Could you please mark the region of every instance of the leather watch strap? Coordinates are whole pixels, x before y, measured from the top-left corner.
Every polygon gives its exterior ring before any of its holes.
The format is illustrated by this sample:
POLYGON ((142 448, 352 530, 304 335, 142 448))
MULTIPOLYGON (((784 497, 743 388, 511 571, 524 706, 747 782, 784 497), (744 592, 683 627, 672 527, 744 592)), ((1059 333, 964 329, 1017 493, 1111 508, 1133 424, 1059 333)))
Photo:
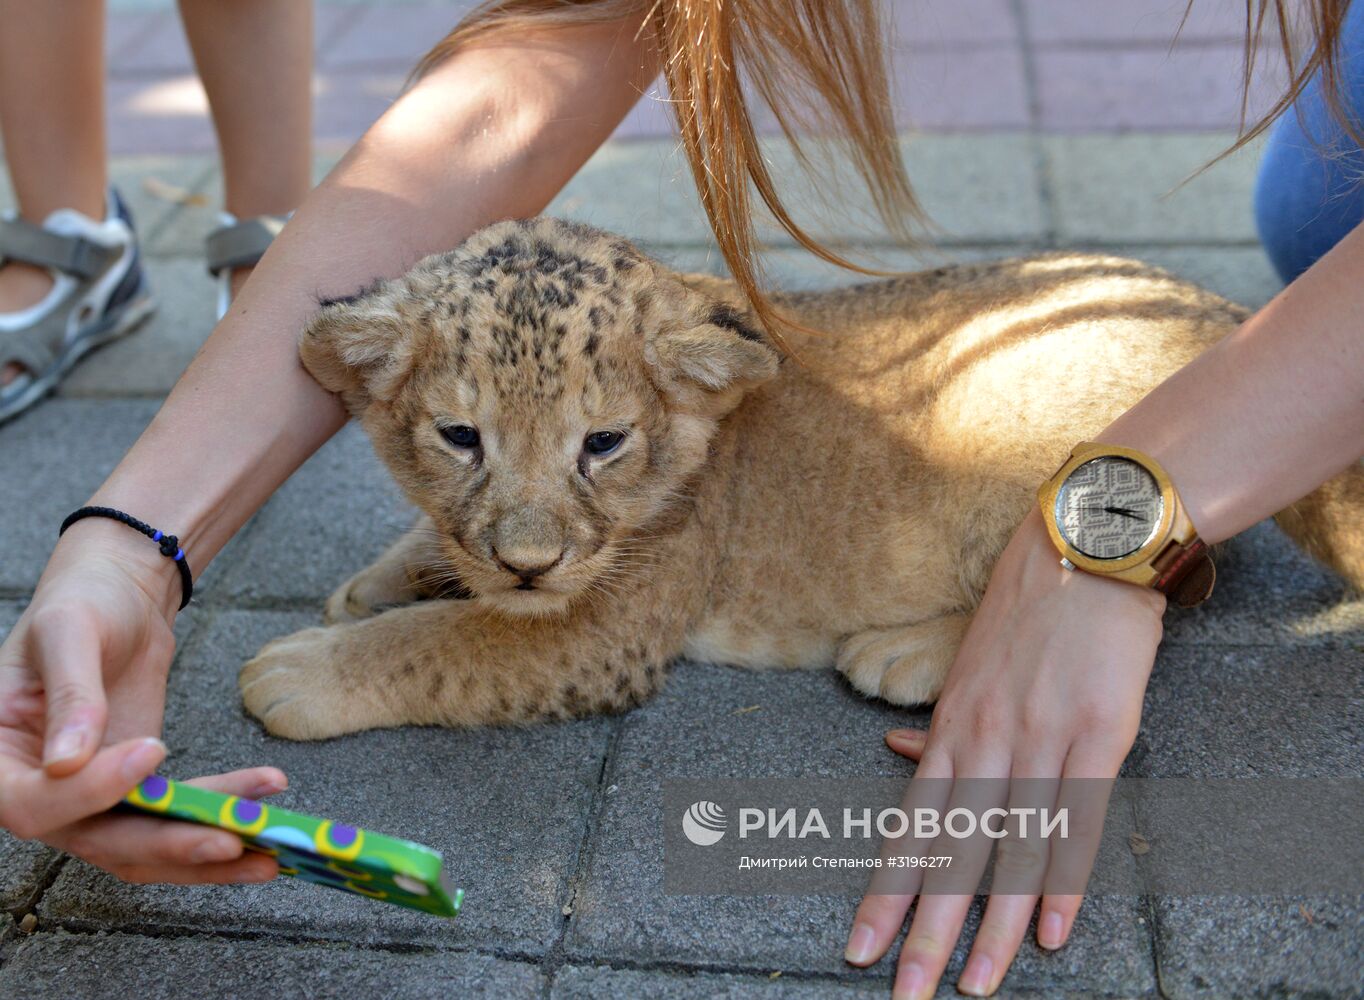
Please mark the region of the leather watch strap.
POLYGON ((1207 544, 1196 536, 1186 543, 1173 542, 1152 561, 1152 567, 1158 575, 1152 587, 1165 594, 1179 606, 1187 608, 1200 604, 1212 594, 1216 578, 1215 566, 1210 556, 1207 544))

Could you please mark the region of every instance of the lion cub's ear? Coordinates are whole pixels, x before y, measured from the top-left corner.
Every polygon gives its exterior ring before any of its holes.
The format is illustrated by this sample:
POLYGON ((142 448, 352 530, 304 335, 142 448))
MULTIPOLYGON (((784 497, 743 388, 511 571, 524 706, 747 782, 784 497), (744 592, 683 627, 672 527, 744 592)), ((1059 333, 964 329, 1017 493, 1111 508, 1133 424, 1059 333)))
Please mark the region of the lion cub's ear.
POLYGON ((664 381, 664 386, 684 401, 700 405, 703 410, 725 412, 735 405, 744 392, 776 376, 780 358, 777 352, 738 310, 726 304, 716 303, 706 311, 703 322, 692 326, 668 328, 659 331, 649 346, 653 361, 664 381))
POLYGON ((387 281, 351 297, 325 301, 305 329, 300 346, 300 357, 305 367, 323 387, 340 394, 353 414, 364 410, 373 400, 392 401, 410 376, 421 333, 420 325, 407 320, 398 306, 403 297, 402 286, 387 281))

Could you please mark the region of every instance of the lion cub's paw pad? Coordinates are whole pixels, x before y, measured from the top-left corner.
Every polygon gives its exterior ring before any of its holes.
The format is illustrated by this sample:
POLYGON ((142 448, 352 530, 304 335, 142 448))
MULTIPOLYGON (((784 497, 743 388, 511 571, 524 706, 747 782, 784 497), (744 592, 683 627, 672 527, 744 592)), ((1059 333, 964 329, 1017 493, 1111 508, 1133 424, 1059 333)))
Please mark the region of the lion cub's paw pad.
POLYGON ((866 630, 847 639, 838 653, 837 668, 859 692, 900 705, 915 705, 931 703, 937 699, 969 621, 966 615, 954 615, 912 626, 866 630))
POLYGON ((241 669, 239 684, 246 710, 262 722, 270 734, 291 739, 319 739, 352 729, 344 724, 343 699, 335 669, 335 640, 327 628, 314 628, 272 641, 241 669))

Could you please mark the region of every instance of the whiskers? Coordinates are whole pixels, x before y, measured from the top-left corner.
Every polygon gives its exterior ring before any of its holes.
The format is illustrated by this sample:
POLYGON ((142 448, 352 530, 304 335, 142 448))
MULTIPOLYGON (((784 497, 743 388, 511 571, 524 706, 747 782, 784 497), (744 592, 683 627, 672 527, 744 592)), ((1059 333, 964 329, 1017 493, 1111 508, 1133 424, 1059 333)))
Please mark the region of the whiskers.
POLYGON ((601 606, 626 597, 625 588, 637 589, 646 587, 653 581, 657 568, 658 546, 654 543, 667 536, 661 535, 633 535, 609 545, 605 552, 601 569, 594 573, 579 594, 589 606, 601 606))

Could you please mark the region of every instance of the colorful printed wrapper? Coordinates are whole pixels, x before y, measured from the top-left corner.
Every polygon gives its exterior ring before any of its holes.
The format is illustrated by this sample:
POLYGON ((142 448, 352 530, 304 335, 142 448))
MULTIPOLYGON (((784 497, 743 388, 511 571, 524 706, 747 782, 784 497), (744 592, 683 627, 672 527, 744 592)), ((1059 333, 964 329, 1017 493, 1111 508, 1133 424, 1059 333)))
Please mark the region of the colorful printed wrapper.
POLYGON ((462 903, 463 889, 452 889, 443 871, 442 854, 426 846, 250 800, 195 787, 152 775, 125 797, 125 802, 140 810, 228 830, 241 837, 248 849, 276 858, 282 874, 442 917, 456 916, 462 903))

